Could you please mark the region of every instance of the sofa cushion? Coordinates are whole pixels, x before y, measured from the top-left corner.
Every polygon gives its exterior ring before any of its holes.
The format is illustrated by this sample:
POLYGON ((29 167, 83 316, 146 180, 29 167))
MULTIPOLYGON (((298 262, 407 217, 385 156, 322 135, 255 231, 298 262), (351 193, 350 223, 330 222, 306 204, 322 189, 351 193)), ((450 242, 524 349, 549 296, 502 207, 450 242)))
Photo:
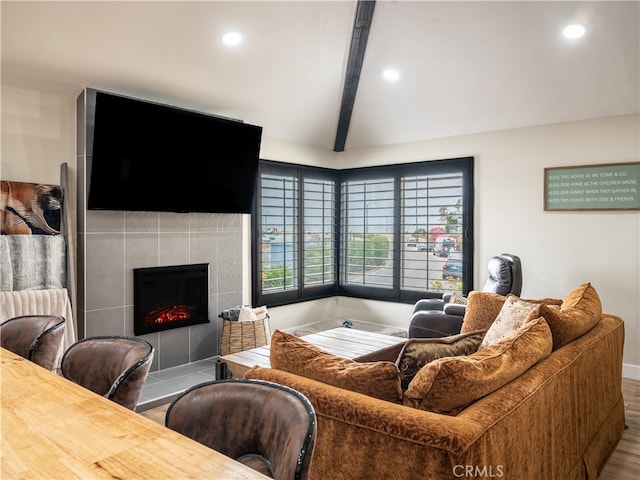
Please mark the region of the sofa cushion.
POLYGON ((417 372, 425 365, 436 359, 446 357, 451 357, 461 355, 469 355, 476 352, 484 336, 485 331, 477 331, 439 338, 416 338, 410 339, 405 342, 396 362, 401 376, 402 387, 404 391, 417 372))
POLYGON ((402 392, 400 380, 400 373, 395 363, 387 361, 371 362, 359 362, 332 354, 296 336, 277 330, 272 334, 270 349, 270 361, 271 367, 338 387, 353 391, 384 400, 396 403, 402 403, 402 392))
POLYGON ((551 330, 553 338, 553 349, 555 350, 583 335, 593 328, 602 316, 602 305, 598 294, 593 286, 589 283, 584 283, 571 292, 563 302, 559 308, 546 305, 541 306, 540 313, 547 322, 551 330))
POLYGON ((470 404, 500 388, 523 373, 550 354, 552 346, 551 332, 544 318, 540 317, 529 322, 502 340, 487 347, 481 347, 472 355, 437 359, 420 369, 405 392, 404 404, 416 408, 449 415, 456 415, 470 404))
POLYGON ((500 311, 488 330, 481 344, 482 347, 486 347, 495 343, 505 338, 520 328, 528 321, 539 317, 540 304, 520 299, 517 295, 509 294, 506 298, 500 311))
POLYGON ((471 291, 468 296, 468 301, 461 329, 461 333, 483 330, 488 330, 500 311, 507 297, 498 294, 475 291, 471 291))

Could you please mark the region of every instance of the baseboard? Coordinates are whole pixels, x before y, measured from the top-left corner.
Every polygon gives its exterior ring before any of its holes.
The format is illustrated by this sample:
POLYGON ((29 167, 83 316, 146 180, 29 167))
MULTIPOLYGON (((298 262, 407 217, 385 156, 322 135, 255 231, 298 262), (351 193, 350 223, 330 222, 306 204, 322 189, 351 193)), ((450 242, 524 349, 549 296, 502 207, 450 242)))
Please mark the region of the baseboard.
POLYGON ((622 375, 623 377, 640 381, 640 366, 636 365, 628 364, 623 364, 622 369, 622 375))

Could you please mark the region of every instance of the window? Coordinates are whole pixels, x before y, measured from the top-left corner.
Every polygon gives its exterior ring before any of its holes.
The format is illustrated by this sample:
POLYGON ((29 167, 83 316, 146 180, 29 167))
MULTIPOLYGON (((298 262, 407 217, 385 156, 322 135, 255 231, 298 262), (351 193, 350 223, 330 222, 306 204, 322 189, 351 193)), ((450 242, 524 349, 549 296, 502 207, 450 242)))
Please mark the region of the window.
POLYGON ((395 226, 395 195, 394 178, 386 176, 378 178, 360 178, 342 180, 341 187, 341 235, 340 239, 341 265, 340 287, 353 287, 343 291, 361 295, 367 290, 379 289, 386 290, 393 289, 393 279, 395 250, 394 246, 395 226))
POLYGON ((426 292, 467 292, 472 288, 473 158, 463 158, 419 163, 345 170, 341 171, 341 212, 340 251, 341 257, 339 287, 339 294, 393 301, 414 301, 425 296, 426 292))
POLYGON ((337 279, 336 260, 336 184, 334 171, 294 165, 279 164, 261 161, 258 188, 257 213, 254 217, 253 231, 258 233, 254 236, 253 249, 254 284, 254 305, 264 304, 275 305, 328 296, 336 294, 337 279))
POLYGON ((407 238, 402 242, 402 257, 400 281, 402 290, 411 291, 463 291, 462 255, 465 250, 466 242, 463 229, 464 183, 464 174, 460 172, 409 175, 401 178, 401 235, 407 238))
POLYGON ((344 170, 333 170, 262 161, 259 180, 257 210, 254 216, 254 282, 254 304, 278 305, 338 294, 391 301, 413 302, 434 292, 471 291, 473 275, 473 157, 466 158, 344 170))

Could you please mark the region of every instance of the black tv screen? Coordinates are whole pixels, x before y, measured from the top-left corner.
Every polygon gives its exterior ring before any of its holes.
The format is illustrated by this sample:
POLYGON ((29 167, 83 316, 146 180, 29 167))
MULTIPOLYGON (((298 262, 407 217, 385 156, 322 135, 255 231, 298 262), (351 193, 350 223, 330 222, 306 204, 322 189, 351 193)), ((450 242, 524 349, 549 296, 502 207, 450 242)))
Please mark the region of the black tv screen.
POLYGON ((238 213, 250 213, 255 193, 262 127, 192 111, 98 91, 96 95, 92 154, 89 166, 88 208, 94 210, 238 213))

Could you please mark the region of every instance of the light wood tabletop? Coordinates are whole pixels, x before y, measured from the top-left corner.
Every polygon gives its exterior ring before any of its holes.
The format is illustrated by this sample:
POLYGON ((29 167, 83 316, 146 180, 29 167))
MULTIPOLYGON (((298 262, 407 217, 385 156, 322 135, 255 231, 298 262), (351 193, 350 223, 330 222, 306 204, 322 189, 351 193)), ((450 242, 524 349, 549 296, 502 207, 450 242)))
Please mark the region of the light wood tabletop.
POLYGON ((244 465, 65 379, 5 349, 0 349, 1 446, 0 457, 0 476, 3 480, 14 479, 124 479, 140 480, 149 479, 264 479, 268 478, 244 465))
MULTIPOLYGON (((303 336, 301 338, 335 355, 363 362, 378 360, 395 361, 404 343, 405 338, 350 328, 339 327, 303 336)), ((270 367, 270 344, 223 356, 219 358, 226 363, 233 376, 239 378, 253 366, 270 367)))

